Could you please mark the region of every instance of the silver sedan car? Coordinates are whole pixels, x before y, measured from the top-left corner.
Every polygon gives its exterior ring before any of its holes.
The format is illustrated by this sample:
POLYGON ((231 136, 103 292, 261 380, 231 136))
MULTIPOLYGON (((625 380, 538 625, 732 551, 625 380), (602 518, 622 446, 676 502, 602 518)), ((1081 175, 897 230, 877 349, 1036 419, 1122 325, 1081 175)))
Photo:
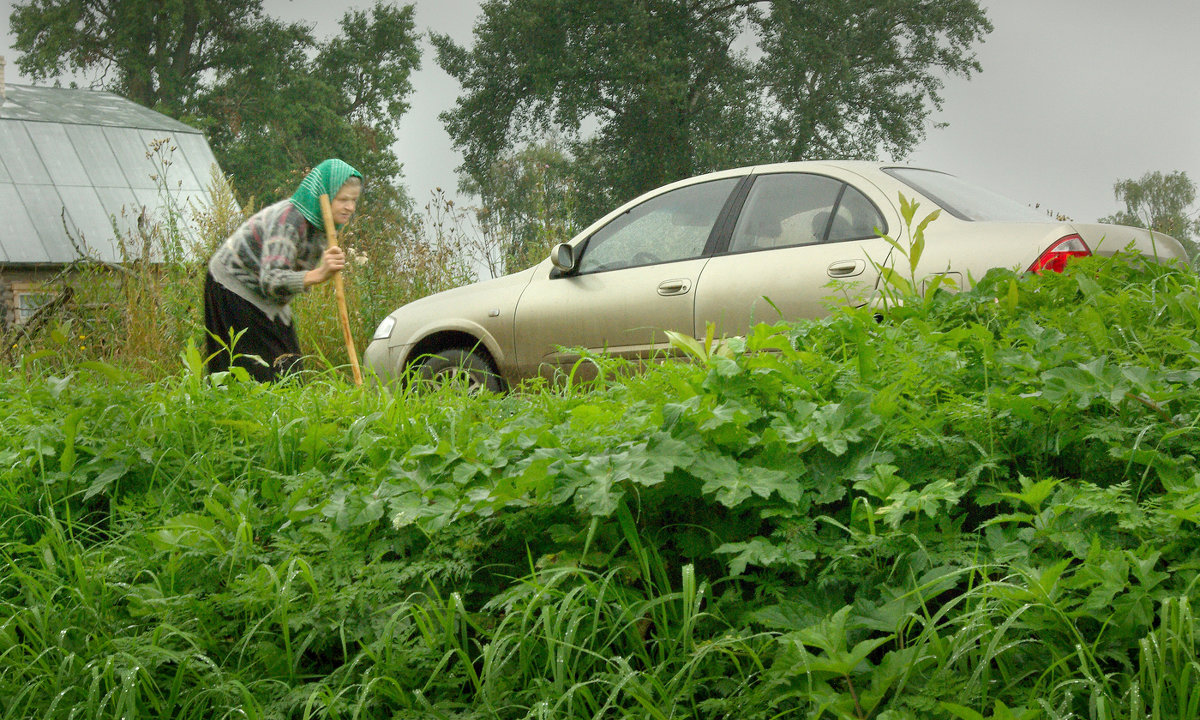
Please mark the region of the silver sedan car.
POLYGON ((818 317, 828 313, 831 302, 860 304, 880 301, 880 266, 908 267, 884 234, 905 246, 910 239, 901 214, 900 196, 919 203, 918 220, 938 208, 941 216, 927 227, 917 279, 944 275, 957 287, 995 267, 1059 271, 1072 256, 1114 253, 1129 246, 1160 258, 1186 260, 1186 253, 1175 239, 1131 227, 1062 221, 941 172, 876 162, 788 162, 736 169, 686 179, 644 194, 607 214, 566 243, 556 246, 546 260, 521 272, 432 295, 399 308, 381 322, 365 352, 364 365, 384 381, 409 376, 465 380, 470 388, 498 391, 534 376, 554 377, 573 370, 583 349, 634 359, 670 353, 666 330, 703 337, 710 322, 719 336, 742 335, 756 322, 818 317))

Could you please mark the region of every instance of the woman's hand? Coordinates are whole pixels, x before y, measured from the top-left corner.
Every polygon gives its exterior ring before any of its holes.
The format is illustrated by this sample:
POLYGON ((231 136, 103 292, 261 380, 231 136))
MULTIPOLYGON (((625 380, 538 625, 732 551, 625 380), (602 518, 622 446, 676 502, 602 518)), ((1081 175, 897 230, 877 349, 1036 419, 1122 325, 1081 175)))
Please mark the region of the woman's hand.
POLYGON ((326 249, 322 256, 321 263, 315 268, 306 272, 304 281, 306 286, 322 283, 330 279, 337 273, 346 267, 346 257, 344 251, 337 245, 326 249))

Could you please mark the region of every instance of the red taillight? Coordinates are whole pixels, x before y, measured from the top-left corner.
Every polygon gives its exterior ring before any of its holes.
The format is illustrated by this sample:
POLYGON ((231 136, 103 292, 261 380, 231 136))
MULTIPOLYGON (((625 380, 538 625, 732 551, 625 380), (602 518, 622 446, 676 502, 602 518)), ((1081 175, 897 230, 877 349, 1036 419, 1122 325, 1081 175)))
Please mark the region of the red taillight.
POLYGON ((1054 243, 1028 268, 1028 272, 1039 273, 1045 270, 1056 272, 1062 272, 1070 259, 1076 257, 1087 257, 1093 253, 1079 234, 1074 234, 1063 237, 1054 243))

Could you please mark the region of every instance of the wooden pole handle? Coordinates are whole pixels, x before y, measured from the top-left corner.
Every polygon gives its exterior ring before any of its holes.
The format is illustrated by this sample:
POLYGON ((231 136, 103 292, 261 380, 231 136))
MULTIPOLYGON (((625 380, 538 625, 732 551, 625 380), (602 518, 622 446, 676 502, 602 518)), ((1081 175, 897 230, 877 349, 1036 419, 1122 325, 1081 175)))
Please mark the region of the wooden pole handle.
MULTIPOLYGON (((350 328, 345 294, 343 278, 340 271, 334 274, 333 280, 340 322, 351 366, 354 381, 357 386, 362 386, 362 378, 356 350, 350 328)), ((336 226, 333 220, 331 205, 328 194, 321 194, 320 200, 327 238, 327 248, 338 246, 336 226)))

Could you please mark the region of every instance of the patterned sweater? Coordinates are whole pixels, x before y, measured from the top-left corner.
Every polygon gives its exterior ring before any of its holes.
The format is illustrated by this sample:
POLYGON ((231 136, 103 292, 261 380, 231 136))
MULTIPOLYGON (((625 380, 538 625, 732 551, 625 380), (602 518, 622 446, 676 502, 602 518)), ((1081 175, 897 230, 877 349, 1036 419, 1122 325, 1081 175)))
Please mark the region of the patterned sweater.
POLYGON ((218 283, 262 310, 269 318, 291 324, 291 315, 288 304, 292 298, 305 290, 304 277, 306 271, 319 265, 325 247, 324 238, 305 218, 290 200, 286 199, 262 209, 250 218, 221 245, 210 260, 209 271, 218 283))

